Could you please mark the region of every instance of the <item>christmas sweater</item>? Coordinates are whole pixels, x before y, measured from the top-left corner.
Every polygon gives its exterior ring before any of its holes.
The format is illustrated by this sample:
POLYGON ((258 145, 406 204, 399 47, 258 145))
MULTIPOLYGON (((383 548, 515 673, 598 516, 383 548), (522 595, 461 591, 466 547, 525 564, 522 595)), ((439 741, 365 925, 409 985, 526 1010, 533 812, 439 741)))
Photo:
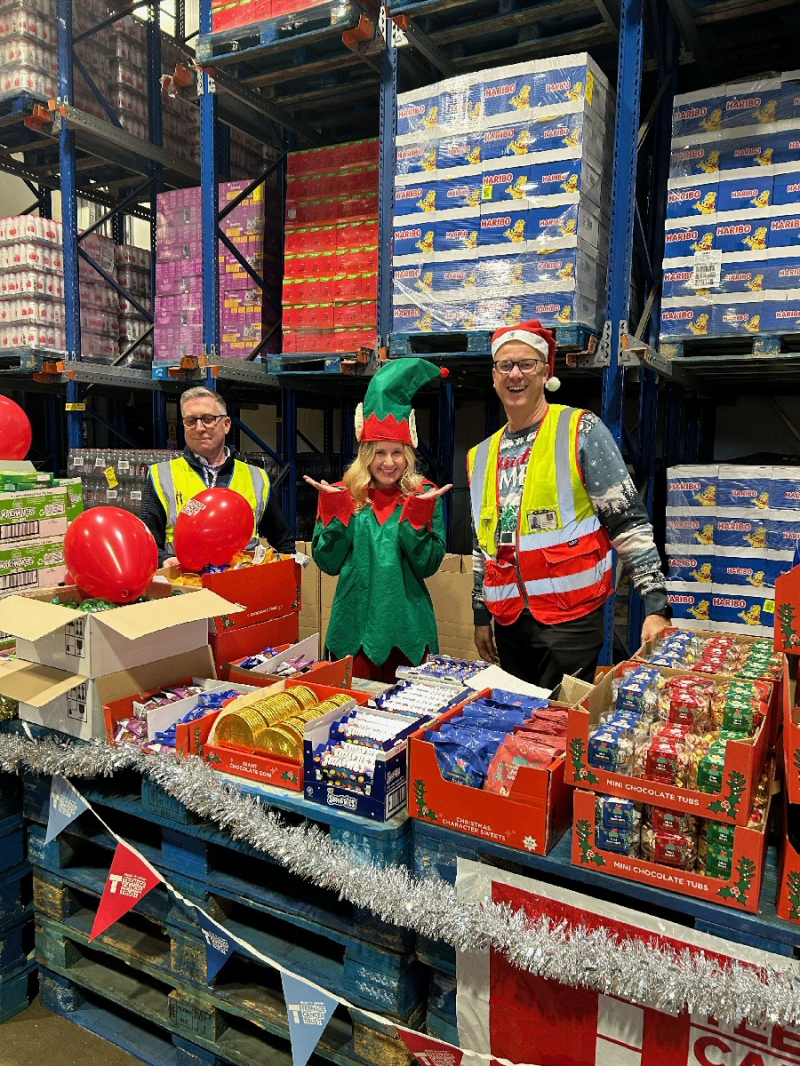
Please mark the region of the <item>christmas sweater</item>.
POLYGON ((368 489, 368 504, 357 512, 352 495, 346 488, 337 493, 320 492, 318 518, 312 540, 312 556, 322 572, 339 577, 326 638, 326 650, 336 659, 362 652, 376 665, 382 665, 395 647, 414 664, 419 664, 427 651, 438 652, 438 638, 433 605, 424 581, 438 570, 445 553, 445 531, 441 499, 426 500, 418 496, 403 497, 398 487, 388 490, 368 489))

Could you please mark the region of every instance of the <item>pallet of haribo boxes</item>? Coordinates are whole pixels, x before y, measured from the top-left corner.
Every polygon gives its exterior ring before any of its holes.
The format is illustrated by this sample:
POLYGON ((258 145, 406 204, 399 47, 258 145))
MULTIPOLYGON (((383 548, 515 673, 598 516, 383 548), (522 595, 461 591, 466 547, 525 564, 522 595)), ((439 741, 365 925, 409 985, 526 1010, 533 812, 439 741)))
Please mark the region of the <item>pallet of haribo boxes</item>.
POLYGON ((771 746, 775 745, 781 723, 781 684, 784 672, 784 657, 780 651, 776 652, 773 640, 769 638, 669 627, 643 645, 634 657, 653 666, 684 670, 701 675, 716 675, 743 680, 756 680, 771 683, 771 695, 768 714, 769 740, 771 746))
POLYGON ((469 703, 460 703, 433 726, 418 730, 409 741, 409 813, 414 817, 446 828, 538 854, 547 854, 571 824, 572 792, 565 784, 565 758, 568 705, 584 697, 591 688, 587 684, 565 676, 556 701, 526 697, 493 688, 473 694, 469 703))
POLYGON ((623 662, 610 671, 579 705, 569 709, 566 782, 581 788, 705 818, 746 826, 769 750, 769 713, 772 688, 770 682, 737 680, 713 674, 700 677, 692 672, 653 667, 637 662, 623 662))

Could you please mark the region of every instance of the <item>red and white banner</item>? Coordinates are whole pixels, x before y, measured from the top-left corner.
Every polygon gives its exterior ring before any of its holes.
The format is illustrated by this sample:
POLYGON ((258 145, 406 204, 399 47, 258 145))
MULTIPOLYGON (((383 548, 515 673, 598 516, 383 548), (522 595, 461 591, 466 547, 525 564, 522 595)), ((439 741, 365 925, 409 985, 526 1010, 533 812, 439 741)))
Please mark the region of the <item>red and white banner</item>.
POLYGON ((159 873, 136 852, 120 841, 117 846, 104 890, 93 925, 90 937, 90 941, 96 938, 129 911, 163 879, 159 873))
POLYGON ((397 1032, 409 1050, 415 1057, 420 1066, 461 1066, 463 1055, 461 1050, 424 1034, 398 1027, 397 1032))
MULTIPOLYGON (((711 1019, 694 1017, 686 1012, 676 1016, 592 991, 568 987, 514 968, 500 952, 490 949, 457 956, 457 1009, 460 1045, 478 1054, 463 1053, 463 1066, 486 1066, 489 1056, 537 1066, 800 1066, 800 1030, 758 1030, 743 1023, 731 1032, 711 1019)), ((659 946, 708 953, 723 963, 734 959, 755 965, 798 969, 793 960, 733 943, 583 895, 464 860, 459 860, 458 894, 466 902, 490 899, 526 911, 533 920, 545 915, 572 927, 607 928, 625 938, 638 938, 659 946)))

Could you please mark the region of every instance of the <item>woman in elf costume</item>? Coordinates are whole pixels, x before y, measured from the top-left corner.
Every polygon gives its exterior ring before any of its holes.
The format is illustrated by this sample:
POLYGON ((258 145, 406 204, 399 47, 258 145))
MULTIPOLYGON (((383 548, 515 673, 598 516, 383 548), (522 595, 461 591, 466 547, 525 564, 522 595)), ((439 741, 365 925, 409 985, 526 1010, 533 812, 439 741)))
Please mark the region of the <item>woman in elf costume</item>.
POLYGON ((313 558, 323 572, 339 576, 326 642, 326 650, 336 658, 353 655, 355 676, 392 681, 398 664, 420 664, 427 652, 438 652, 438 638, 432 602, 424 581, 438 570, 445 553, 445 537, 441 496, 453 486, 437 488, 417 474, 414 449, 418 442, 412 399, 419 388, 447 373, 424 359, 399 359, 383 366, 371 381, 363 404, 358 406, 355 418, 359 452, 338 485, 304 479, 319 491, 318 518, 313 538, 313 558))

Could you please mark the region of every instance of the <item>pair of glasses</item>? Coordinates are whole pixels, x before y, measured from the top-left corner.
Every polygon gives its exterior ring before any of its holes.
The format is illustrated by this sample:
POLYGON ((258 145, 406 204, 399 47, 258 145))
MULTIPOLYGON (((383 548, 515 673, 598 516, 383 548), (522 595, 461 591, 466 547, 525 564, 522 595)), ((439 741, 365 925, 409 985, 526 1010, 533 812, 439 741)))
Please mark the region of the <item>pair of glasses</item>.
POLYGON ((501 375, 508 376, 516 366, 522 374, 532 374, 537 372, 538 368, 545 365, 544 360, 524 358, 516 361, 510 360, 501 360, 493 362, 494 369, 501 375))
POLYGON ((199 421, 204 427, 209 428, 215 425, 218 420, 227 417, 221 414, 216 415, 208 414, 203 415, 191 417, 187 416, 182 418, 183 426, 188 429, 193 428, 199 421))

